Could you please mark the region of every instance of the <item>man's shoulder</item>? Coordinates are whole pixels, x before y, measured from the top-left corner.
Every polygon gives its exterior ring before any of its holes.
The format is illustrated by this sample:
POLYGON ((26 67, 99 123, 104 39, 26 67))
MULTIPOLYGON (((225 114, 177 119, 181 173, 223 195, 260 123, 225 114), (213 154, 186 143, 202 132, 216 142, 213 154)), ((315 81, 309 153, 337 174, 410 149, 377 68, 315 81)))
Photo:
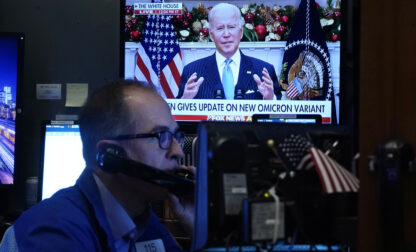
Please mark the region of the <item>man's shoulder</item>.
POLYGON ((14 223, 18 226, 21 225, 25 226, 30 225, 60 225, 59 223, 67 221, 70 222, 82 222, 88 219, 87 218, 88 204, 77 187, 75 186, 67 188, 61 190, 48 199, 42 201, 24 212, 20 218, 14 223))
POLYGON ((273 67, 273 65, 263 60, 253 57, 242 54, 242 60, 246 60, 250 61, 253 65, 261 65, 265 67, 273 67))
POLYGON ((33 244, 38 248, 49 250, 46 248, 68 248, 70 250, 87 247, 92 248, 97 246, 97 236, 94 227, 93 211, 89 206, 87 200, 81 195, 82 193, 77 186, 63 189, 55 194, 50 198, 42 201, 24 212, 16 221, 13 225, 15 234, 16 240, 20 248, 26 248, 29 244, 33 244))
POLYGON ((204 57, 191 62, 184 66, 188 68, 193 67, 204 65, 209 61, 213 60, 214 58, 215 60, 215 56, 213 55, 209 55, 211 56, 204 57))

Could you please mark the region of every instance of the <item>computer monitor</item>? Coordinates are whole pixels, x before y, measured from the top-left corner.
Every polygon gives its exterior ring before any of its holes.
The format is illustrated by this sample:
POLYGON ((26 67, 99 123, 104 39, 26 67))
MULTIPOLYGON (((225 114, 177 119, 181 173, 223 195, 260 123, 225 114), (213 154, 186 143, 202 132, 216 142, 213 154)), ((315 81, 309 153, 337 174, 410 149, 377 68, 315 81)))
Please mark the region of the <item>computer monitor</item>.
MULTIPOLYGON (((205 248, 250 245, 255 240, 260 243, 268 239, 270 244, 270 223, 278 223, 274 216, 267 216, 272 211, 269 204, 267 211, 257 211, 256 220, 257 230, 261 230, 261 234, 255 237, 251 235, 254 205, 261 203, 268 204, 274 200, 265 196, 273 186, 284 205, 284 216, 279 215, 279 222, 285 224, 278 233, 278 239, 293 237, 294 230, 299 230, 304 242, 315 243, 320 242, 326 244, 337 240, 332 231, 339 231, 341 227, 333 227, 335 218, 347 216, 353 211, 355 201, 350 204, 345 204, 346 199, 334 196, 335 200, 329 196, 323 195, 318 176, 314 169, 307 168, 300 170, 288 166, 287 162, 294 162, 304 145, 298 139, 292 146, 288 144, 292 136, 303 135, 310 143, 314 143, 317 148, 324 149, 320 145, 326 137, 337 135, 341 145, 345 144, 342 139, 346 131, 340 130, 327 130, 323 132, 321 125, 307 124, 287 124, 212 122, 201 122, 198 131, 197 173, 195 195, 195 222, 192 248, 197 251, 205 248), (334 205, 349 205, 342 209, 335 209, 334 205), (261 217, 266 222, 260 223, 261 217), (318 138, 322 141, 313 140, 318 138)), ((342 155, 352 157, 352 152, 345 151, 342 155)))
POLYGON ((285 123, 304 124, 321 124, 323 118, 319 115, 297 114, 256 114, 254 115, 253 116, 253 122, 266 123, 285 123))
POLYGON ((42 200, 51 197, 55 192, 63 188, 74 185, 77 179, 85 167, 85 162, 83 158, 81 136, 80 138, 79 126, 76 122, 48 121, 42 123, 42 161, 39 187, 40 193, 37 199, 42 200))
POLYGON ((23 52, 24 40, 24 35, 20 33, 6 33, 0 32, 0 185, 7 185, 14 184, 15 164, 15 147, 16 137, 19 133, 16 134, 16 125, 19 108, 17 105, 22 79, 23 52))

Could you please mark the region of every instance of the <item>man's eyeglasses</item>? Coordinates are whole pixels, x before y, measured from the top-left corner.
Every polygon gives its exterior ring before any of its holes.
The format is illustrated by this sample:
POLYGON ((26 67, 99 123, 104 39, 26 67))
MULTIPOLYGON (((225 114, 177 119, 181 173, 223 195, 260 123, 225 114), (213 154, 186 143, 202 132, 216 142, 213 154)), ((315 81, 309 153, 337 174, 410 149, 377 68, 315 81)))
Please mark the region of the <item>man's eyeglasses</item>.
POLYGON ((170 148, 173 140, 173 137, 183 148, 185 134, 181 131, 177 131, 173 133, 167 130, 163 130, 163 131, 152 133, 134 134, 126 135, 122 135, 110 138, 108 139, 111 140, 125 140, 141 138, 157 138, 159 141, 159 146, 160 148, 165 150, 170 148))

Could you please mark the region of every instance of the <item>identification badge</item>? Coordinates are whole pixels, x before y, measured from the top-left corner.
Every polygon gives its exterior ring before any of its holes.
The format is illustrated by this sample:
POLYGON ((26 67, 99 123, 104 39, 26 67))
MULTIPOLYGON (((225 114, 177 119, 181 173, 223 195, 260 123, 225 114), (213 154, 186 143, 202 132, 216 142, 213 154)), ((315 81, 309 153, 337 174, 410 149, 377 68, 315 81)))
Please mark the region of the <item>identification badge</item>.
POLYGON ((156 240, 152 240, 140 242, 135 243, 136 251, 151 252, 165 252, 165 250, 163 242, 161 239, 154 239, 156 240))

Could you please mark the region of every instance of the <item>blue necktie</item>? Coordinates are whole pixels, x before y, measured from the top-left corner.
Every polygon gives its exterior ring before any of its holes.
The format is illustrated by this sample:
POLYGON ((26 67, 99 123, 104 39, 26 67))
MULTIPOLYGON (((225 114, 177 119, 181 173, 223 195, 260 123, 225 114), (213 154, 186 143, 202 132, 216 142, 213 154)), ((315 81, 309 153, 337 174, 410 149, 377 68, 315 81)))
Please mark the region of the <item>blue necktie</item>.
POLYGON ((225 66, 223 70, 222 76, 222 80, 224 91, 224 92, 226 99, 234 99, 234 84, 233 75, 230 67, 230 63, 233 61, 230 59, 226 59, 225 62, 225 66))

